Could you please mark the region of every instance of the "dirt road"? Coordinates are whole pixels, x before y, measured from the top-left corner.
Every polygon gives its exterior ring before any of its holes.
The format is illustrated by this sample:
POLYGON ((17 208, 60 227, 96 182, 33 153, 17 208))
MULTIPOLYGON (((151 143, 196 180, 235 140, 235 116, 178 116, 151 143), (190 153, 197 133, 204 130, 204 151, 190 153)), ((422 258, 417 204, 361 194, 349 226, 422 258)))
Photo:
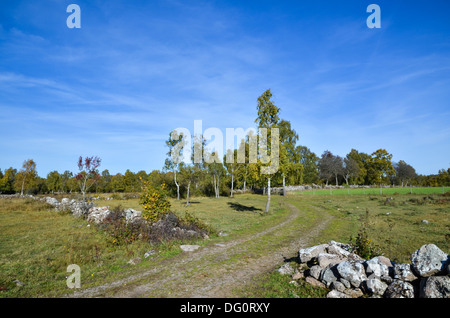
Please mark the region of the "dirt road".
POLYGON ((328 214, 322 214, 312 226, 301 230, 295 224, 294 220, 301 215, 300 209, 286 201, 286 205, 290 211, 289 215, 279 223, 261 232, 236 239, 223 244, 216 244, 212 243, 194 252, 185 252, 170 259, 165 259, 155 266, 141 273, 104 285, 78 291, 68 297, 167 297, 206 298, 215 297, 226 298, 237 297, 234 292, 250 283, 254 277, 263 274, 280 266, 284 260, 297 256, 299 249, 308 245, 312 239, 318 237, 322 230, 326 228, 331 218, 328 214))

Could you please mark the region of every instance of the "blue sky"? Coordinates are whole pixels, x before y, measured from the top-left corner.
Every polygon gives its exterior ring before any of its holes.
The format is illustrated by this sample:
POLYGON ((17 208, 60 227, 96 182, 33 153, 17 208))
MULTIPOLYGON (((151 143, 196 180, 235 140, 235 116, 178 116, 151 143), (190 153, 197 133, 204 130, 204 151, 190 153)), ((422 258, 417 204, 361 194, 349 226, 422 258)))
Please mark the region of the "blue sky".
POLYGON ((353 148, 368 154, 382 147, 393 154, 393 161, 405 160, 421 174, 437 173, 439 169, 450 167, 450 1, 323 1, 243 1, 170 0, 166 1, 51 1, 0 1, 0 164, 2 171, 11 166, 19 169, 26 158, 36 160, 39 175, 44 177, 51 171, 76 170, 78 156, 96 155, 102 158, 101 170, 107 169, 112 173, 131 171, 162 169, 167 150, 164 142, 173 128, 184 127, 193 131, 195 119, 203 120, 203 128, 216 127, 220 129, 253 127, 256 114, 256 98, 270 87, 276 105, 281 108, 281 118, 289 120, 300 137, 298 144, 307 146, 319 156, 325 149, 343 157, 353 148), (81 7, 81 29, 70 29, 66 27, 67 7, 72 2, 81 7), (381 7, 381 29, 368 29, 366 7, 373 2, 381 7))

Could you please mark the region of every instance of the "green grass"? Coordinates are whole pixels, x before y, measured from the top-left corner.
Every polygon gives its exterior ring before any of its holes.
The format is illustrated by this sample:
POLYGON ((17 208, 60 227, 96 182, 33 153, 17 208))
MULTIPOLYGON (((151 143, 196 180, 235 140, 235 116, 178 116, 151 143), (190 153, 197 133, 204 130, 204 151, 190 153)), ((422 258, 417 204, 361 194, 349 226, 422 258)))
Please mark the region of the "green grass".
MULTIPOLYGON (((355 236, 361 224, 362 217, 369 211, 369 224, 367 231, 374 244, 378 245, 387 257, 399 262, 409 262, 410 254, 424 244, 434 243, 446 253, 450 252, 450 202, 447 197, 439 194, 438 189, 434 188, 435 193, 415 194, 364 195, 355 193, 336 195, 308 195, 291 193, 285 198, 273 195, 272 212, 268 214, 263 213, 266 197, 259 195, 239 195, 234 198, 191 198, 191 206, 186 207, 184 201, 171 200, 172 210, 181 216, 188 212, 214 228, 218 232, 222 231, 230 235, 194 242, 201 245, 218 243, 257 233, 284 220, 289 213, 284 201, 294 204, 302 213, 282 231, 262 237, 258 244, 248 244, 246 255, 237 255, 234 259, 224 260, 223 264, 236 262, 245 257, 257 257, 268 248, 275 250, 283 246, 297 235, 306 231, 327 215, 333 217, 328 226, 311 244, 318 244, 333 240, 348 243, 350 236, 355 236), (430 224, 421 223, 426 219, 430 224)), ((163 259, 175 257, 180 253, 179 242, 165 243, 157 247, 141 240, 127 245, 116 245, 108 234, 83 220, 75 218, 71 215, 56 212, 44 203, 36 200, 15 198, 0 200, 0 297, 56 297, 72 292, 66 287, 67 265, 79 264, 82 272, 82 287, 87 288, 125 277, 150 267, 163 259), (152 248, 160 252, 132 268, 127 263, 130 259, 139 256, 143 258, 143 254, 152 248), (16 286, 14 279, 23 282, 26 286, 16 286)), ((262 273, 256 284, 244 293, 246 297, 320 297, 323 291, 310 290, 309 286, 289 284, 289 280, 275 273, 262 273)), ((107 201, 99 200, 95 204, 141 209, 137 199, 107 201)))
POLYGON ((257 278, 245 289, 239 294, 243 298, 325 298, 328 291, 326 288, 322 288, 314 287, 308 283, 304 279, 300 279, 294 282, 290 275, 283 275, 277 272, 270 273, 267 273, 257 278))
POLYGON ((350 236, 355 236, 361 226, 367 210, 369 214, 369 225, 366 229, 370 238, 375 245, 379 246, 386 256, 396 261, 403 262, 409 262, 410 254, 425 244, 431 243, 435 244, 445 252, 450 253, 450 202, 447 197, 438 194, 432 195, 385 195, 381 196, 355 195, 317 196, 292 196, 296 198, 302 198, 307 201, 309 205, 313 206, 334 216, 330 226, 322 234, 321 240, 316 243, 322 243, 332 240, 341 241, 345 243, 349 242, 350 236), (429 224, 422 223, 425 219, 429 224))
MULTIPOLYGON (((177 247, 185 242, 167 242, 156 246, 139 240, 126 245, 114 244, 112 237, 92 224, 68 214, 55 212, 49 205, 37 200, 16 198, 0 200, 0 297, 56 297, 70 292, 66 286, 67 266, 74 263, 81 267, 82 287, 86 288, 124 277, 165 258, 174 257, 182 251, 177 247), (130 259, 138 256, 142 258, 147 250, 158 250, 157 256, 151 257, 132 268, 126 264, 130 259), (26 286, 16 286, 14 279, 23 282, 26 286)), ((186 207, 182 201, 171 200, 174 212, 183 216, 186 211, 194 215, 215 229, 226 233, 230 236, 216 237, 214 242, 227 241, 232 234, 234 238, 245 233, 257 232, 278 221, 274 214, 265 215, 261 213, 265 203, 265 198, 260 196, 245 195, 236 199, 224 198, 215 199, 209 198, 192 198, 192 206, 186 207)), ((141 209, 136 198, 127 200, 95 201, 98 206, 108 205, 112 207, 120 205, 125 208, 141 209)), ((207 240, 189 242, 202 245, 207 244, 207 240)))
POLYGON ((294 191, 293 194, 298 195, 381 195, 415 194, 442 194, 448 191, 450 191, 450 187, 407 187, 385 188, 374 187, 370 188, 356 188, 334 189, 322 189, 299 191, 294 191))

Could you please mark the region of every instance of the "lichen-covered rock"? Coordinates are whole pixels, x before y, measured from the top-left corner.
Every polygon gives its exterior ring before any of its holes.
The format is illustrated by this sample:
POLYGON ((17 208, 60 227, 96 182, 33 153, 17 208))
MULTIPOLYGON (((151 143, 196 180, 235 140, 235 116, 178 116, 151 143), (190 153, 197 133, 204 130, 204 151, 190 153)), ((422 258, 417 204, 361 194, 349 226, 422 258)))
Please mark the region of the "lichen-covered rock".
POLYGON ((322 245, 319 245, 299 250, 299 257, 300 263, 304 263, 308 262, 319 255, 320 253, 324 253, 326 248, 329 245, 325 244, 320 244, 322 245))
POLYGON ((337 270, 340 276, 350 282, 352 286, 357 287, 359 287, 361 283, 367 279, 363 264, 359 262, 349 261, 345 261, 340 263, 337 265, 337 270))
POLYGON ((420 283, 420 293, 419 297, 424 298, 450 298, 450 277, 446 276, 433 276, 431 277, 423 278, 420 283))
POLYGON ((410 264, 395 264, 394 269, 394 277, 395 279, 399 279, 405 281, 413 281, 417 279, 417 277, 413 272, 410 264))
POLYGON ((394 264, 387 258, 383 256, 378 256, 368 260, 364 263, 366 267, 366 272, 369 276, 372 274, 376 277, 380 278, 382 276, 387 276, 392 272, 394 268, 394 264))
POLYGON ((110 214, 111 213, 108 206, 104 206, 102 207, 93 207, 89 209, 87 219, 88 222, 93 222, 97 224, 102 223, 110 214))
POLYGON ((426 244, 419 249, 414 252, 411 256, 411 265, 413 269, 419 276, 424 277, 428 277, 436 274, 445 270, 447 263, 448 259, 448 255, 445 253, 434 244, 426 244))
POLYGON ((380 280, 378 279, 373 278, 366 281, 365 282, 365 287, 369 293, 379 295, 383 295, 388 287, 388 285, 380 280))
POLYGON ((331 290, 327 295, 327 298, 352 298, 352 297, 344 293, 334 289, 335 290, 331 290))
POLYGON ((324 253, 319 253, 317 257, 317 261, 319 265, 321 268, 325 268, 330 265, 335 265, 346 260, 344 257, 336 254, 324 253))
POLYGON ((328 288, 333 282, 338 280, 340 276, 337 270, 337 265, 329 267, 328 267, 321 271, 320 279, 328 288))
POLYGON ((394 280, 388 287, 385 292, 384 296, 387 298, 414 298, 414 287, 410 283, 402 281, 403 280, 394 280))
POLYGON ((308 270, 308 274, 316 279, 320 279, 321 274, 322 270, 322 268, 318 265, 314 265, 308 270))

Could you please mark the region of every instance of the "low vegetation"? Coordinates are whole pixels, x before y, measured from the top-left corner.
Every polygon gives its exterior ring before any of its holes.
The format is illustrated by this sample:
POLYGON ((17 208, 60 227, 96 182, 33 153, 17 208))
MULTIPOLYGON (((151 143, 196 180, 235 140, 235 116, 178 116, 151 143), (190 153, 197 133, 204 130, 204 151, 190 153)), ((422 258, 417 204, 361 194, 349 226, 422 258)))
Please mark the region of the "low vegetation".
MULTIPOLYGON (((124 207, 139 208, 139 199, 98 201, 97 205, 107 202, 114 211, 106 225, 97 226, 69 214, 56 212, 45 202, 23 198, 2 199, 0 206, 0 297, 52 297, 64 295, 69 291, 66 285, 67 269, 68 264, 79 264, 82 269, 84 288, 101 284, 149 267, 161 261, 175 257, 180 253, 179 245, 187 240, 180 238, 153 237, 141 228, 127 228, 120 222, 124 207), (144 260, 136 266, 128 265, 129 259, 140 257, 144 260), (144 259, 143 254, 153 250, 153 256, 144 259)), ((448 217, 450 210, 449 194, 418 195, 403 194, 391 195, 317 195, 313 196, 290 194, 286 197, 275 196, 273 204, 276 211, 264 214, 265 197, 260 195, 238 195, 233 198, 222 198, 193 197, 188 208, 178 200, 170 199, 171 212, 167 214, 167 220, 187 229, 202 229, 211 234, 209 241, 202 238, 190 239, 191 243, 206 245, 224 242, 253 233, 258 233, 269 226, 279 223, 286 211, 282 202, 287 202, 299 208, 301 214, 292 226, 297 227, 299 231, 292 231, 292 235, 298 235, 323 215, 333 216, 329 225, 313 243, 322 243, 332 240, 347 242, 354 241, 359 248, 377 247, 368 249, 370 255, 382 253, 394 261, 407 262, 410 257, 409 253, 424 244, 432 243, 448 253, 450 249, 450 221, 448 217)), ((276 273, 262 273, 257 281, 238 293, 247 297, 322 297, 322 292, 303 286, 294 286, 276 273)), ((261 248, 251 247, 253 256, 266 251, 261 248)), ((234 262, 238 259, 223 259, 216 262, 234 262)), ((281 244, 270 243, 275 248, 281 244)))

